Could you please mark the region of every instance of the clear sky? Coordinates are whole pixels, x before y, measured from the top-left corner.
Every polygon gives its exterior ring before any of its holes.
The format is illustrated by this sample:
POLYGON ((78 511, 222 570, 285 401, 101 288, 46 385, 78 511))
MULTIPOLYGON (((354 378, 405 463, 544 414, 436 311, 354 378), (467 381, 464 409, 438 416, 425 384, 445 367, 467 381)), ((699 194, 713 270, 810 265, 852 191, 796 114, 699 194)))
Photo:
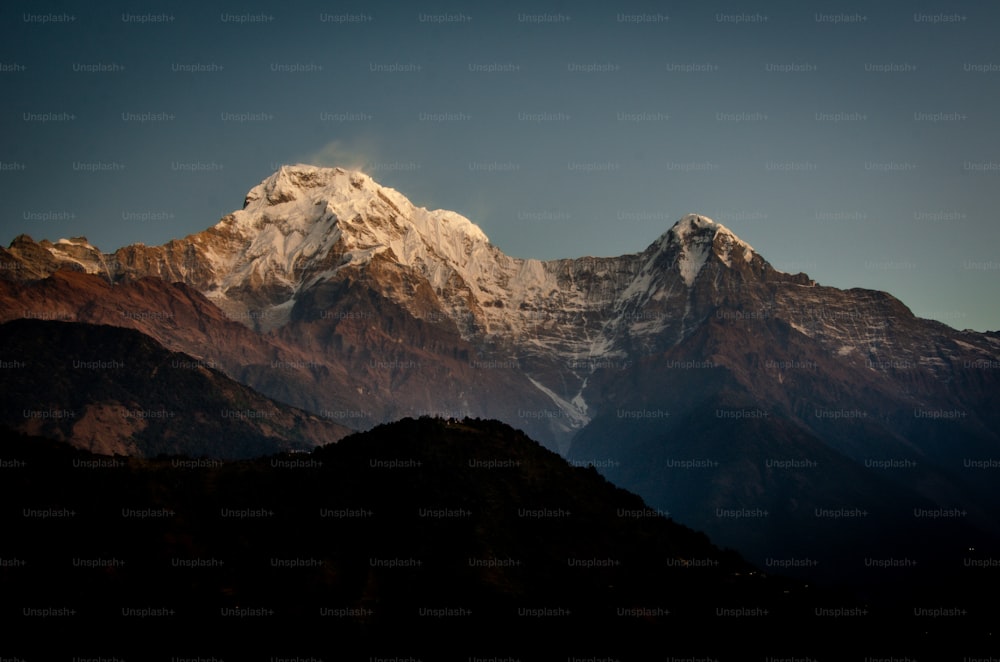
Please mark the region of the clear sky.
POLYGON ((241 205, 246 191, 284 162, 359 167, 421 206, 455 210, 477 222, 497 246, 512 256, 544 259, 641 251, 688 211, 704 214, 726 225, 779 269, 805 272, 824 285, 889 290, 918 314, 961 328, 1000 330, 1000 6, 993 2, 521 3, 451 2, 131 3, 13 1, 0 8, 0 238, 4 245, 21 232, 39 239, 83 235, 107 252, 134 241, 154 244, 202 230, 241 205))

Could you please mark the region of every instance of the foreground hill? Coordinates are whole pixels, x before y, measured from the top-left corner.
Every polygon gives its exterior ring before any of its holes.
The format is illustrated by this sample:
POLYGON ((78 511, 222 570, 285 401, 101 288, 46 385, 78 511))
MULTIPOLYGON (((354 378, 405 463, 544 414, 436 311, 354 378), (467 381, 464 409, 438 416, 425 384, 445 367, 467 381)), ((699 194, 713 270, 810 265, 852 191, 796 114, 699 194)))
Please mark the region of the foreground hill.
MULTIPOLYGON (((526 660, 602 655, 622 660, 637 642, 670 641, 670 651, 718 655, 733 648, 781 653, 791 643, 815 655, 843 636, 892 638, 898 650, 961 633, 971 646, 989 626, 996 611, 970 605, 982 575, 967 574, 965 584, 923 593, 919 604, 961 606, 972 611, 962 619, 918 618, 911 604, 876 603, 764 573, 697 533, 656 514, 639 498, 606 482, 593 468, 574 467, 515 430, 496 422, 421 418, 383 426, 311 452, 229 463, 179 458, 149 460, 100 457, 53 442, 4 433, 0 453, 5 479, 0 486, 3 570, 0 574, 0 612, 5 622, 30 628, 40 608, 73 611, 70 619, 53 612, 47 622, 71 631, 133 631, 158 644, 141 659, 168 659, 195 651, 220 657, 260 640, 253 659, 324 654, 350 660, 339 647, 347 636, 369 640, 364 652, 420 659, 459 659, 500 654, 526 660), (188 637, 197 632, 211 632, 213 644, 192 649, 188 637), (541 652, 527 647, 529 633, 557 646, 541 652)), ((124 649, 104 644, 107 656, 124 649)))

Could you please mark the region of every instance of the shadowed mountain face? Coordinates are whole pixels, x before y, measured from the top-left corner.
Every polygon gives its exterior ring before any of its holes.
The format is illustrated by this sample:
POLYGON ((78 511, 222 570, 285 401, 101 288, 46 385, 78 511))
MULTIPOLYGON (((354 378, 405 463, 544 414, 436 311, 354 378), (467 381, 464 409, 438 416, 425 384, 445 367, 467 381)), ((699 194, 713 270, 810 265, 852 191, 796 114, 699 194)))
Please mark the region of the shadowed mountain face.
MULTIPOLYGON (((794 564, 790 572, 804 576, 833 576, 868 583, 882 576, 867 569, 870 559, 905 558, 926 562, 950 549, 953 553, 996 538, 1000 503, 990 458, 996 457, 997 389, 995 373, 943 352, 932 368, 922 367, 910 349, 893 369, 873 370, 859 361, 833 357, 780 319, 734 320, 715 319, 661 356, 649 358, 603 383, 608 405, 575 438, 568 457, 574 463, 595 463, 611 481, 641 493, 654 507, 671 512, 678 520, 709 533, 714 540, 737 547, 757 564, 794 564)), ((893 342, 902 344, 907 322, 891 323, 893 342)), ((921 338, 919 324, 910 336, 921 338)))
POLYGON ((811 576, 867 578, 866 561, 923 554, 939 559, 1000 534, 1000 498, 993 481, 1000 444, 1000 334, 963 331, 914 317, 904 304, 884 292, 824 287, 802 274, 783 274, 726 227, 697 214, 683 217, 640 254, 543 262, 506 257, 472 222, 453 212, 424 210, 360 172, 287 165, 249 191, 242 208, 203 232, 159 246, 133 245, 105 254, 81 237, 52 243, 19 236, 0 256, 0 319, 39 317, 128 326, 208 363, 266 395, 358 429, 403 417, 429 413, 502 419, 578 464, 592 464, 612 480, 763 565, 770 561, 811 576))
POLYGON ((238 459, 292 449, 307 449, 339 439, 349 432, 343 426, 266 398, 190 356, 166 350, 149 337, 135 331, 116 327, 38 320, 17 320, 0 325, 0 340, 6 369, 0 371, 0 419, 3 425, 28 433, 66 441, 75 446, 102 454, 152 457, 163 453, 238 459))

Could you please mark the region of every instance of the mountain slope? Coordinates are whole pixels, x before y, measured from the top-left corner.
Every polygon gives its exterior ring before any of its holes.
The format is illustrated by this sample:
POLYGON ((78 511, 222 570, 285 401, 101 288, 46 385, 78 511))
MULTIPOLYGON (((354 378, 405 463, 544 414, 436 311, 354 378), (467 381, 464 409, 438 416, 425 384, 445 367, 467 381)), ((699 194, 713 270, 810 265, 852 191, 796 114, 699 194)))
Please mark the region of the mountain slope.
POLYGON ((338 424, 267 399, 190 356, 168 351, 147 336, 133 330, 69 322, 19 320, 0 324, 0 346, 7 369, 0 370, 0 423, 26 433, 51 437, 94 452, 151 457, 161 454, 206 455, 219 458, 250 457, 292 448, 305 449, 342 438, 348 431, 338 424))
POLYGON ((746 276, 799 284, 809 279, 778 273, 735 235, 701 216, 687 216, 640 255, 553 261, 522 260, 504 255, 467 219, 453 212, 419 209, 394 190, 379 185, 363 173, 298 165, 283 167, 248 192, 244 206, 206 231, 156 247, 132 245, 105 256, 83 238, 37 243, 22 235, 4 253, 11 267, 0 272, 14 280, 53 273, 57 267, 79 270, 117 282, 151 277, 182 282, 204 294, 231 318, 259 331, 273 331, 287 347, 343 345, 362 339, 379 348, 373 365, 360 372, 357 357, 331 361, 330 371, 353 374, 362 385, 354 394, 330 387, 338 378, 284 387, 257 371, 235 372, 232 357, 214 356, 230 374, 271 395, 304 407, 361 413, 363 425, 431 411, 490 415, 517 422, 546 444, 565 451, 572 435, 589 421, 588 379, 597 366, 629 362, 633 356, 680 340, 699 321, 685 313, 695 281, 716 262, 746 276), (378 364, 409 366, 390 376, 378 364), (388 309, 403 323, 394 325, 381 318, 388 309), (433 375, 422 374, 428 364, 447 366, 433 375), (420 394, 430 383, 438 386, 433 399, 420 394), (315 395, 339 390, 335 403, 315 395), (494 383, 491 393, 480 393, 480 384, 494 383), (394 343, 397 351, 386 353, 385 343, 394 343), (497 391, 520 396, 497 399, 497 391), (373 310, 358 308, 369 301, 373 310))
POLYGON ((424 210, 360 172, 301 166, 285 166, 249 191, 243 206, 206 231, 156 247, 130 246, 105 255, 81 238, 46 243, 19 236, 2 255, 0 313, 4 319, 55 314, 136 327, 136 301, 149 297, 158 313, 174 312, 161 326, 143 319, 143 329, 170 347, 216 362, 230 376, 266 394, 360 429, 405 416, 491 417, 506 421, 577 463, 592 463, 616 481, 764 563, 775 548, 829 553, 830 576, 854 575, 865 558, 849 554, 851 546, 893 551, 893 538, 929 535, 945 545, 1000 535, 1000 500, 992 477, 1000 442, 1000 334, 959 331, 915 315, 887 292, 825 287, 804 274, 783 274, 727 228, 701 215, 684 216, 639 254, 542 261, 506 257, 467 219, 453 212, 424 210), (839 505, 875 513, 869 523, 850 530, 809 513, 839 505), (764 527, 746 527, 715 515, 715 507, 780 512, 764 527), (965 513, 952 520, 905 515, 913 509, 965 513), (719 463, 710 470, 685 463, 700 458, 719 463))

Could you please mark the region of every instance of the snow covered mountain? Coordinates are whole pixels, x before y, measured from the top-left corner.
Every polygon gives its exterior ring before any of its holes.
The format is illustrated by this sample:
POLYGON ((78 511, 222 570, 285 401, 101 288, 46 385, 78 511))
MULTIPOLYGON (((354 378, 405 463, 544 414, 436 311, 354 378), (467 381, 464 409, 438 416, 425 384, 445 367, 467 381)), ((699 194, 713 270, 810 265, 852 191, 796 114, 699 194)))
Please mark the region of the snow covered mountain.
MULTIPOLYGON (((430 326, 445 327, 475 348, 468 362, 477 367, 515 366, 541 396, 542 409, 529 415, 545 420, 564 451, 570 434, 590 421, 584 391, 591 373, 605 366, 629 363, 634 347, 647 350, 682 338, 697 321, 689 318, 689 294, 707 265, 745 271, 748 276, 802 282, 775 271, 744 242, 727 229, 702 216, 687 215, 642 253, 614 258, 585 258, 544 262, 506 257, 473 222, 454 212, 418 208, 393 189, 381 186, 362 172, 299 165, 283 167, 249 191, 243 206, 206 231, 158 246, 131 245, 105 255, 81 238, 36 244, 21 236, 10 246, 15 255, 35 258, 28 272, 37 278, 63 265, 120 282, 151 276, 170 282, 180 281, 198 290, 230 317, 257 331, 283 334, 291 343, 297 336, 289 321, 318 318, 346 323, 358 320, 356 312, 333 300, 330 309, 316 306, 317 296, 341 283, 367 282, 368 288, 430 326)), ((461 396, 453 404, 459 411, 467 409, 461 396)))
MULTIPOLYGON (((943 366, 940 350, 929 353, 906 342, 895 342, 888 330, 892 320, 913 318, 897 300, 881 293, 820 288, 805 275, 781 273, 727 228, 702 215, 686 215, 641 253, 609 258, 586 257, 543 262, 506 256, 468 219, 454 212, 417 208, 401 194, 354 170, 285 165, 248 192, 243 207, 204 231, 160 246, 130 245, 106 255, 82 238, 37 243, 19 236, 5 254, 22 268, 3 270, 7 276, 34 280, 66 267, 124 283, 147 277, 186 284, 204 295, 230 318, 289 348, 307 348, 319 367, 337 363, 358 382, 347 387, 359 398, 307 396, 308 384, 288 388, 218 355, 234 375, 271 394, 311 408, 363 410, 360 423, 380 422, 401 414, 439 408, 445 412, 485 414, 470 395, 485 379, 532 394, 504 412, 529 408, 519 421, 565 452, 572 436, 591 421, 600 404, 599 384, 608 376, 677 345, 707 323, 730 320, 736 323, 780 319, 840 359, 886 367, 912 361, 933 372, 943 366), (429 333, 459 363, 429 377, 439 360, 426 355, 429 333), (405 380, 416 390, 435 384, 442 392, 416 398, 407 409, 405 380), (389 304, 407 319, 389 331, 384 323, 389 304), (353 358, 330 351, 346 340, 360 351, 353 358), (371 327, 378 327, 384 337, 374 340, 371 327), (388 365, 393 378, 378 377, 388 365)), ((997 350, 992 338, 973 333, 954 357, 989 360, 997 350)))
POLYGON ((1000 450, 1000 334, 960 331, 916 316, 887 292, 824 287, 805 275, 780 272, 730 230, 702 215, 685 215, 639 254, 541 261, 507 257, 470 220, 453 212, 424 210, 359 171, 298 165, 283 167, 249 191, 243 207, 202 232, 158 246, 133 245, 105 254, 80 237, 49 243, 21 235, 0 256, 0 319, 43 317, 135 327, 173 350, 216 363, 230 376, 262 393, 357 429, 421 413, 501 419, 580 464, 592 464, 651 503, 761 561, 785 550, 848 550, 852 538, 834 527, 816 527, 816 510, 887 503, 867 535, 920 539, 927 531, 893 529, 894 516, 916 506, 961 505, 972 528, 1000 534, 1000 500, 984 464, 1000 450), (772 513, 763 527, 719 516, 716 511, 772 513))
MULTIPOLYGON (((364 173, 300 165, 284 167, 249 191, 244 206, 206 231, 156 247, 132 245, 104 255, 83 237, 40 243, 51 258, 36 271, 54 271, 59 264, 115 279, 153 276, 194 286, 234 317, 243 319, 248 326, 266 330, 285 324, 298 295, 319 283, 337 277, 339 272, 380 260, 427 281, 450 319, 457 320, 464 336, 484 335, 516 338, 546 332, 544 322, 567 316, 585 316, 597 310, 608 313, 613 325, 625 320, 634 331, 655 332, 663 328, 629 319, 629 309, 669 297, 680 283, 690 289, 711 255, 731 269, 734 261, 762 273, 770 266, 727 228, 703 216, 687 215, 642 253, 616 258, 586 258, 545 262, 508 257, 495 247, 475 224, 455 212, 418 208, 393 189, 380 186, 364 173), (665 253, 674 266, 661 273, 665 253)), ((597 343, 590 353, 603 354, 607 348, 597 343)))

